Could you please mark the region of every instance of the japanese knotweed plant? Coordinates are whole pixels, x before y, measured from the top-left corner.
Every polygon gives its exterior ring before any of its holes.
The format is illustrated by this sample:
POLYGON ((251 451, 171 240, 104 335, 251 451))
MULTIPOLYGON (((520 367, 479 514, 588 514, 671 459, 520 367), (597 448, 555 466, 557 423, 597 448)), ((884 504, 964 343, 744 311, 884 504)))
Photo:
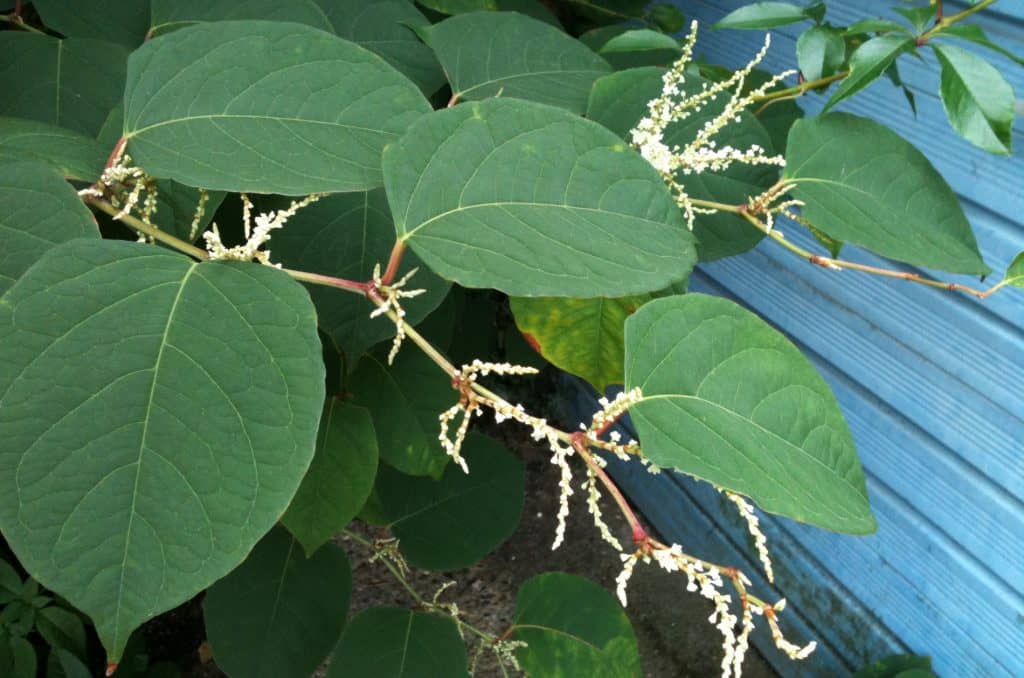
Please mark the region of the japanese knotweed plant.
MULTIPOLYGON (((985 291, 838 257, 847 242, 914 266, 982 276, 989 273, 955 194, 921 153, 882 124, 843 112, 806 117, 791 100, 839 81, 833 104, 894 67, 900 54, 934 48, 942 68, 941 92, 953 127, 972 143, 1006 153, 1014 94, 981 58, 943 41, 958 38, 1000 50, 965 19, 993 0, 946 17, 932 6, 901 10, 912 26, 878 21, 843 30, 823 23, 824 5, 756 4, 726 17, 722 27, 751 28, 815 21, 797 47, 802 79, 792 87, 756 69, 770 43, 739 71, 694 62, 695 23, 681 43, 669 35, 684 25, 672 6, 640 3, 515 3, 523 12, 472 11, 474 2, 424 1, 432 20, 407 1, 281 0, 249 3, 138 1, 109 14, 105 2, 36 1, 32 15, 18 3, 1 35, 0 168, 0 530, 27 573, 92 618, 113 674, 136 627, 202 592, 207 635, 217 664, 231 676, 308 676, 330 654, 329 676, 467 675, 482 659, 536 676, 639 676, 637 643, 623 609, 634 567, 649 563, 677 573, 715 608, 710 620, 723 637, 722 675, 737 677, 756 626, 794 660, 811 656, 815 641, 787 641, 779 617, 786 603, 759 597, 743 570, 660 540, 645 527, 604 467, 610 457, 711 482, 747 526, 768 582, 774 571, 756 508, 855 536, 875 530, 862 472, 847 424, 827 384, 795 346, 757 316, 728 300, 685 291, 695 263, 743 253, 765 238, 817 266, 887 276, 983 298, 1005 286, 1024 286, 1024 256, 985 291), (549 572, 524 583, 509 628, 481 629, 453 604, 419 593, 407 582, 408 567, 447 571, 470 566, 512 534, 523 506, 523 463, 471 426, 483 415, 518 422, 549 450, 560 476, 553 548, 563 543, 572 492, 581 490, 598 533, 623 561, 614 596, 582 578, 549 572), (546 360, 598 387, 624 386, 587 421, 562 428, 510 400, 507 379, 528 378, 543 360, 520 366, 485 354, 488 302, 467 288, 506 294, 516 324, 546 360), (406 585, 412 608, 371 608, 346 621, 353 582, 337 534, 344 534, 406 585), (792 244, 783 235, 803 224, 829 249, 828 257, 792 244), (606 494, 630 529, 629 540, 601 512, 606 494), (390 536, 375 540, 349 524, 356 519, 386 527, 390 536), (572 37, 561 27, 620 22, 572 37)), ((0 670, 27 676, 24 638, 4 631, 0 670)))

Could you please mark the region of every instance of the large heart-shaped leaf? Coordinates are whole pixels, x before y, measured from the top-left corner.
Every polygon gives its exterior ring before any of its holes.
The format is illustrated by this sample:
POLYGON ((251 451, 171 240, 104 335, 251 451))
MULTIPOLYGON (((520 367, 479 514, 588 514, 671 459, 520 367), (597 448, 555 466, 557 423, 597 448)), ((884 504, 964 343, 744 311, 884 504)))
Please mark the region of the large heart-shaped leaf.
POLYGON ((516 296, 623 296, 662 288, 687 276, 695 260, 692 237, 686 229, 673 198, 655 170, 620 139, 601 126, 557 108, 511 99, 495 99, 459 105, 418 120, 400 141, 388 147, 384 155, 385 182, 397 232, 432 270, 467 287, 492 287, 516 296))
MULTIPOLYGON (((590 96, 587 117, 604 125, 628 141, 632 138, 630 132, 647 113, 647 103, 661 93, 664 69, 650 67, 625 70, 602 78, 596 82, 590 96)), ((758 195, 775 182, 778 172, 770 165, 750 166, 737 163, 725 171, 694 174, 677 173, 677 179, 693 198, 731 204, 743 204, 749 197, 758 195)), ((708 261, 745 252, 759 243, 764 235, 740 217, 728 212, 698 216, 693 230, 698 240, 697 251, 702 261, 708 261)), ((754 115, 744 112, 716 135, 716 143, 744 149, 757 144, 771 153, 772 143, 769 134, 754 115)), ((684 147, 693 140, 706 123, 721 113, 727 102, 727 95, 721 95, 683 120, 669 125, 665 132, 665 144, 684 147)), ((680 88, 687 94, 697 94, 706 84, 697 75, 688 76, 680 88)))
POLYGON ((438 441, 439 422, 438 415, 455 403, 456 395, 449 381, 440 374, 432 361, 419 351, 406 347, 390 367, 373 355, 364 356, 346 382, 346 390, 352 393, 354 403, 367 408, 371 413, 378 439, 379 454, 382 460, 407 474, 440 477, 449 460, 438 441))
POLYGON ((120 45, 87 38, 72 38, 61 40, 45 35, 7 31, 0 33, 0 52, 5 56, 0 69, 0 114, 31 119, 70 129, 94 137, 99 131, 108 113, 122 96, 128 50, 120 45))
POLYGON ((561 369, 584 378, 599 391, 603 392, 608 385, 623 384, 624 330, 625 319, 652 297, 644 295, 631 297, 578 299, 545 297, 537 298, 514 297, 510 301, 516 324, 532 346, 553 364, 561 369))
POLYGON ((363 611, 348 624, 331 658, 326 678, 348 678, 354 676, 372 676, 376 678, 426 678, 431 677, 468 678, 465 644, 454 621, 447 617, 397 608, 374 607, 363 611))
POLYGON ((298 539, 309 556, 343 528, 360 512, 373 488, 378 464, 378 453, 376 436, 371 417, 367 409, 347 403, 336 397, 330 397, 324 407, 313 461, 281 522, 298 539))
POLYGON ((728 300, 695 293, 654 300, 626 320, 626 389, 642 388, 643 400, 629 410, 646 456, 658 466, 674 468, 752 498, 763 509, 834 531, 858 534, 870 533, 877 527, 868 504, 864 478, 849 429, 828 385, 793 344, 755 315, 728 300))
POLYGON ((431 24, 409 0, 384 0, 373 2, 362 0, 318 0, 328 17, 336 34, 376 53, 418 85, 425 94, 433 94, 445 83, 445 76, 432 50, 419 39, 410 27, 427 28, 431 24))
POLYGON ((72 3, 65 0, 33 0, 32 5, 46 26, 68 37, 96 38, 133 48, 143 41, 149 25, 150 7, 148 2, 133 0, 76 0, 72 3))
POLYGON ((287 507, 311 461, 324 394, 324 375, 313 307, 302 287, 274 268, 242 263, 196 263, 161 249, 127 242, 74 240, 49 251, 0 300, 0 513, 0 528, 20 561, 33 576, 92 617, 111 661, 118 661, 131 631, 144 621, 187 600, 237 566, 287 507))
POLYGON ((428 40, 449 79, 454 97, 471 100, 485 99, 496 96, 519 98, 564 107, 578 114, 585 110, 587 97, 594 80, 612 70, 607 62, 584 45, 558 28, 515 12, 479 12, 451 17, 428 30, 428 40), (488 55, 485 60, 478 55, 488 55))
POLYGON ((980 255, 974 235, 954 192, 922 153, 890 129, 872 120, 847 114, 836 113, 799 121, 792 127, 787 148, 785 178, 798 184, 792 194, 805 202, 802 213, 814 226, 835 240, 857 244, 888 257, 917 265, 959 273, 984 275, 989 272, 980 255))
POLYGON ((145 43, 129 60, 124 133, 134 159, 153 176, 170 178, 189 185, 215 189, 296 195, 305 193, 367 190, 381 184, 380 151, 418 117, 431 109, 416 86, 377 56, 359 46, 319 30, 298 24, 255 21, 199 23, 145 43))
POLYGON ((3 246, 0 250, 0 294, 7 290, 26 270, 49 250, 60 243, 77 238, 89 237, 98 238, 99 234, 95 220, 69 184, 51 168, 32 162, 0 163, 0 230, 3 246))
POLYGON ((151 0, 151 24, 149 32, 151 38, 198 22, 258 19, 277 22, 291 22, 308 25, 321 30, 330 31, 331 25, 324 12, 314 0, 248 0, 241 2, 234 0, 151 0))
POLYGON ((482 434, 471 432, 467 435, 462 452, 469 469, 468 475, 456 464, 449 465, 440 481, 402 474, 388 467, 381 467, 376 487, 377 498, 405 557, 414 566, 429 570, 455 570, 473 565, 499 545, 513 533, 520 519, 524 497, 524 465, 502 446, 482 434))
POLYGON ((205 627, 217 666, 230 675, 251 678, 308 678, 331 651, 339 638, 347 615, 351 593, 351 570, 344 549, 332 544, 322 547, 307 559, 297 541, 284 528, 276 527, 260 541, 241 565, 210 588, 203 601, 205 627))
POLYGON ((951 45, 940 46, 936 45, 934 49, 941 65, 940 93, 945 110, 953 128, 970 142, 989 152, 1000 154, 1010 154, 1012 128, 1015 115, 1015 98, 1013 90, 996 68, 970 52, 951 45))
MULTIPOLYGON (((272 245, 275 260, 290 268, 361 281, 371 280, 375 264, 385 268, 395 240, 395 231, 384 191, 378 188, 374 191, 333 195, 305 208, 289 220, 286 228, 274 234, 272 245)), ((317 308, 320 327, 329 334, 337 346, 355 363, 363 352, 379 342, 394 336, 396 326, 386 317, 369 318, 373 307, 364 297, 340 290, 322 286, 310 286, 310 294, 317 308)), ((399 277, 416 268, 420 269, 408 283, 408 289, 425 289, 427 293, 402 301, 406 322, 416 325, 440 304, 451 285, 424 267, 414 252, 408 252, 403 258, 399 277)))
POLYGON ((0 117, 0 163, 15 160, 31 160, 51 166, 66 178, 92 182, 99 178, 106 161, 106 152, 93 138, 75 131, 28 119, 0 117))
POLYGON ((528 675, 562 678, 581 676, 608 678, 628 678, 642 676, 636 636, 622 608, 609 593, 595 583, 581 577, 563 573, 546 573, 532 578, 523 584, 517 597, 516 614, 512 627, 515 639, 526 642, 526 646, 517 650, 516 657, 528 675))

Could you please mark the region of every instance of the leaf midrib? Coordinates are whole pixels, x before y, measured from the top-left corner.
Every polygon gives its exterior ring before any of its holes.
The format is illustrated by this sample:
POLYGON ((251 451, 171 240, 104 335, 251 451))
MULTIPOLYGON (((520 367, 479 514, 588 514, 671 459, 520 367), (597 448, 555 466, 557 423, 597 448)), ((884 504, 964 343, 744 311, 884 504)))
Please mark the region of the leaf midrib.
POLYGON ((113 647, 120 647, 120 619, 124 589, 127 560, 130 548, 132 529, 136 512, 136 503, 138 495, 138 486, 145 449, 149 423, 161 366, 171 327, 185 288, 190 278, 200 265, 193 262, 181 280, 178 291, 171 305, 155 362, 152 381, 144 418, 143 429, 140 439, 138 460, 136 464, 136 472, 132 488, 132 497, 121 566, 115 610, 113 647))
POLYGON ((248 119, 330 126, 395 137, 397 134, 386 130, 369 128, 356 125, 337 122, 292 117, 288 116, 262 115, 249 115, 216 113, 169 119, 130 131, 126 131, 124 136, 129 139, 147 131, 166 126, 177 124, 185 124, 199 120, 222 119, 248 119))
POLYGON ((400 239, 408 240, 418 231, 426 227, 432 223, 452 214, 469 211, 478 208, 500 208, 508 206, 522 206, 534 208, 548 208, 563 209, 574 211, 589 212, 635 220, 667 228, 671 228, 668 224, 632 214, 626 214, 598 208, 578 206, 564 203, 517 201, 495 201, 455 207, 431 217, 410 230, 406 230, 400 239))

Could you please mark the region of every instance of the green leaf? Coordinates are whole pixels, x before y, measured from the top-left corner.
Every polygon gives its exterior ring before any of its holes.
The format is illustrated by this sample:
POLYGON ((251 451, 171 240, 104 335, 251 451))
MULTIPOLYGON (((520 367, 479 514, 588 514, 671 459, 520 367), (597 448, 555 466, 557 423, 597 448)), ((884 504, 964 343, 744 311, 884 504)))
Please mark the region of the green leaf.
POLYGON ((59 648, 52 648, 47 663, 47 678, 92 678, 93 675, 84 662, 69 651, 59 648))
POLYGON ((673 63, 681 56, 680 46, 674 38, 659 32, 648 29, 635 29, 623 32, 611 38, 598 49, 599 54, 618 70, 643 66, 666 65, 673 63))
POLYGON ((918 33, 923 33, 926 29, 929 23, 936 19, 936 8, 928 5, 924 6, 907 8, 897 7, 892 8, 892 10, 907 19, 918 33))
POLYGON ((72 187, 52 168, 33 162, 0 163, 0 231, 3 247, 0 251, 0 295, 4 292, 42 256, 57 244, 77 238, 99 238, 99 232, 92 214, 83 204, 72 187))
POLYGON ((407 474, 440 477, 449 460, 438 442, 438 415, 455 403, 456 395, 449 382, 429 359, 417 350, 406 347, 399 355, 392 366, 388 367, 374 356, 365 356, 346 382, 346 389, 352 393, 354 403, 366 408, 371 412, 377 437, 380 459, 407 474))
POLYGON ((827 111, 838 103, 859 91, 881 76, 899 55, 914 48, 914 38, 899 35, 885 35, 873 38, 862 44, 851 55, 849 63, 850 73, 840 84, 827 103, 823 112, 827 111))
POLYGON ((68 610, 55 606, 48 606, 39 611, 36 622, 36 629, 51 647, 65 650, 72 653, 77 657, 84 659, 87 657, 87 638, 85 626, 81 618, 76 614, 68 610))
POLYGON ((5 590, 12 594, 17 594, 21 591, 22 580, 17 571, 9 563, 0 558, 0 591, 5 590))
POLYGON ((379 164, 381 149, 430 108, 417 87, 377 56, 352 43, 305 25, 256 21, 199 23, 146 43, 129 59, 124 133, 132 157, 152 175, 210 189, 299 195, 304 193, 368 190, 382 182, 379 164))
POLYGON ((492 11, 497 10, 497 0, 419 0, 419 3, 425 7, 444 14, 451 15, 463 13, 482 11, 492 11))
POLYGON ((576 113, 583 113, 591 85, 598 77, 610 71, 608 63, 561 30, 541 21, 512 12, 479 12, 450 18, 429 29, 429 42, 450 82, 454 97, 465 100, 486 99, 497 96, 530 100, 566 108, 576 113), (486 53, 486 60, 478 57, 486 53))
POLYGON ((314 0, 248 0, 241 2, 234 0, 152 0, 150 37, 159 36, 195 23, 255 19, 277 22, 292 22, 331 32, 332 26, 325 13, 314 0))
MULTIPOLYGON (((449 464, 440 481, 409 476, 384 466, 380 469, 376 489, 378 497, 391 526, 391 531, 399 540, 399 548, 410 564, 425 570, 455 570, 473 565, 501 544, 514 532, 522 513, 525 480, 523 464, 501 445, 482 434, 470 431, 461 452, 469 468, 468 475, 456 464, 449 464)), ((454 435, 455 423, 449 435, 454 435)))
POLYGON ((410 27, 428 28, 431 24, 409 0, 386 0, 368 3, 363 0, 319 0, 337 35, 356 43, 377 54, 400 72, 416 83, 425 94, 429 95, 437 91, 446 81, 440 66, 432 50, 419 39, 410 27))
POLYGON ((16 160, 31 160, 51 166, 67 178, 90 182, 98 179, 106 162, 107 153, 95 140, 81 133, 33 120, 0 116, 0 164, 16 160))
POLYGON ((846 58, 846 44, 840 32, 834 28, 823 26, 814 26, 803 32, 797 41, 796 49, 799 68, 805 80, 815 80, 832 75, 842 68, 846 58))
POLYGON ((599 24, 640 19, 643 15, 650 0, 568 0, 584 17, 599 24))
POLYGON ((65 0, 33 0, 32 5, 46 26, 68 37, 94 38, 124 45, 132 49, 143 42, 149 24, 150 10, 148 2, 136 0, 76 0, 72 3, 65 0))
POLYGON ((94 137, 98 132, 111 108, 120 100, 125 80, 125 64, 129 51, 123 46, 87 38, 72 38, 61 40, 44 35, 7 31, 0 33, 0 51, 5 57, 0 69, 0 90, 5 94, 0 100, 0 115, 26 118, 73 130, 94 137))
POLYGON ((648 20, 661 31, 668 34, 673 34, 682 30, 685 25, 685 17, 678 7, 669 3, 658 3, 651 6, 648 13, 648 20))
POLYGON ((378 463, 376 436, 370 414, 366 409, 345 402, 336 397, 329 397, 324 407, 313 461, 296 494, 281 521, 303 546, 308 557, 347 525, 360 511, 373 489, 378 463))
POLYGON ((5 674, 13 678, 36 678, 37 666, 37 659, 35 650, 30 642, 23 637, 11 636, 6 639, 10 654, 10 663, 5 669, 5 674))
POLYGON ((671 194, 655 170, 610 131, 562 110, 524 101, 495 99, 459 105, 418 120, 400 141, 388 147, 384 155, 385 182, 397 232, 433 271, 466 287, 491 287, 515 296, 621 296, 660 289, 687 276, 694 260, 693 244, 671 194))
MULTIPOLYGON (((329 196, 303 209, 288 221, 287 227, 275 233, 271 245, 275 261, 281 262, 285 267, 360 281, 370 280, 376 264, 385 269, 395 240, 395 231, 384 190, 329 196)), ((379 342, 394 337, 395 324, 386 317, 369 318, 373 306, 363 297, 342 290, 310 284, 309 292, 317 308, 319 325, 354 364, 362 353, 379 342)), ((413 252, 405 252, 399 274, 403 275, 415 268, 420 269, 408 283, 408 289, 425 289, 427 293, 402 301, 408 323, 416 325, 437 307, 448 293, 450 284, 427 269, 413 252)))
POLYGON ((623 383, 622 363, 624 354, 624 319, 652 297, 643 295, 610 299, 604 298, 572 299, 568 298, 511 298, 511 306, 517 325, 537 351, 558 368, 584 378, 601 393, 610 385, 623 383))
POLYGON ((712 30, 725 29, 766 29, 803 21, 809 18, 804 8, 790 3, 782 2, 755 2, 739 8, 731 12, 712 26, 712 30))
POLYGON ((757 316, 728 300, 694 293, 651 301, 626 321, 626 389, 642 388, 643 401, 629 409, 645 454, 657 466, 677 469, 753 499, 763 510, 838 532, 869 534, 877 527, 868 504, 864 477, 847 424, 828 385, 793 344, 757 316))
POLYGON ((525 641, 528 645, 517 650, 516 656, 525 671, 530 675, 554 678, 572 678, 579 676, 602 678, 642 677, 637 640, 629 621, 620 605, 600 586, 584 578, 564 573, 547 573, 531 578, 522 585, 517 598, 516 615, 512 627, 515 640, 525 641))
POLYGON ((947 37, 959 39, 975 43, 997 52, 1010 59, 1019 65, 1024 65, 1024 58, 1022 58, 991 41, 984 30, 979 26, 972 24, 964 24, 958 23, 945 28, 935 37, 947 37))
POLYGON ((894 21, 881 19, 867 19, 856 22, 845 28, 843 32, 844 36, 850 36, 865 35, 871 33, 899 33, 905 35, 911 35, 910 31, 904 26, 894 21))
POLYGON ((1012 128, 1015 114, 1015 99, 1013 90, 996 68, 970 52, 951 45, 932 45, 941 66, 940 95, 951 126, 962 136, 975 145, 991 153, 1007 155, 1011 153, 1012 128))
POLYGON ((1008 268, 1004 277, 1008 284, 1016 287, 1020 287, 1024 288, 1024 252, 1019 252, 1012 261, 1008 268))
POLYGON ((802 214, 817 228, 834 239, 860 245, 885 256, 917 265, 958 273, 984 275, 990 270, 983 262, 973 233, 955 194, 923 154, 896 133, 874 121, 847 114, 836 113, 799 121, 792 127, 786 157, 785 180, 797 182, 792 195, 805 202, 802 214))
POLYGON ((352 587, 351 572, 345 551, 334 544, 325 545, 307 559, 297 541, 283 528, 277 527, 261 540, 238 568, 209 588, 203 602, 205 627, 217 666, 230 675, 257 678, 308 678, 331 651, 339 639, 348 611, 352 587))
POLYGON ((398 608, 375 607, 363 611, 348 624, 332 656, 326 678, 347 678, 351 676, 372 676, 376 678, 468 678, 465 646, 455 623, 450 618, 398 608))
POLYGON ((93 618, 111 661, 117 661, 132 630, 148 619, 183 602, 235 568, 287 507, 311 461, 324 394, 324 375, 313 309, 303 289, 280 271, 260 265, 218 262, 197 263, 157 248, 125 242, 76 240, 48 251, 0 300, 0 439, 0 527, 16 555, 32 576, 93 618))
MULTIPOLYGON (((623 71, 601 78, 593 87, 587 113, 588 118, 600 123, 628 141, 631 137, 630 131, 647 113, 647 102, 660 94, 664 69, 645 68, 623 71)), ((677 174, 676 178, 692 197, 730 204, 744 204, 748 197, 759 194, 776 181, 779 170, 767 165, 753 166, 737 164, 723 172, 707 172, 699 174, 677 174)), ((697 241, 697 251, 702 262, 745 252, 760 242, 764 235, 740 217, 726 212, 700 216, 696 220, 694 231, 697 241)), ((755 144, 772 152, 772 142, 767 132, 753 115, 743 112, 738 122, 732 122, 716 135, 715 140, 720 144, 743 149, 755 144)), ((709 120, 720 114, 727 102, 727 97, 718 97, 690 115, 687 119, 669 125, 665 133, 665 144, 686 147, 709 120)), ((706 83, 694 75, 687 78, 681 88, 688 94, 697 94, 706 83)))

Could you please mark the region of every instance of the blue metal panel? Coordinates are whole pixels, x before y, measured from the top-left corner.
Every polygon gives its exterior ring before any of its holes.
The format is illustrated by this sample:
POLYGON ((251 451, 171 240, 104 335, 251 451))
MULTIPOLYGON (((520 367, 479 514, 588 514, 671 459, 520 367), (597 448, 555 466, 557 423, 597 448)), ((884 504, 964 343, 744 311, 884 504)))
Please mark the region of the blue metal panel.
MULTIPOLYGON (((938 673, 951 676, 1024 675, 1024 294, 1010 289, 984 301, 852 272, 833 273, 809 265, 767 241, 748 254, 702 266, 691 282, 691 289, 732 298, 760 314, 793 339, 828 380, 846 414, 867 473, 869 493, 880 527, 876 536, 858 538, 831 534, 783 519, 766 519, 768 537, 777 555, 777 592, 791 600, 785 617, 796 640, 814 636, 822 641, 818 655, 799 667, 778 656, 763 633, 755 642, 784 675, 837 675, 891 652, 912 651, 932 655, 938 673)), ((974 148, 951 132, 938 97, 938 69, 933 56, 921 62, 906 57, 899 62, 904 80, 915 92, 919 115, 915 120, 901 92, 886 81, 877 83, 839 108, 883 121, 921 149, 958 192, 976 232, 983 255, 998 277, 1024 243, 1024 134, 1017 125, 1012 158, 997 158, 974 148)), ((684 476, 646 474, 615 463, 612 472, 661 532, 696 553, 757 569, 742 526, 714 492, 684 476)), ((676 3, 703 26, 697 52, 710 61, 740 67, 760 48, 762 32, 708 31, 709 26, 745 0, 680 1, 676 3)), ((1010 0, 974 17, 998 43, 1024 55, 1024 3, 1010 0)), ((873 16, 892 17, 888 2, 830 2, 828 19, 838 25, 873 16)), ((777 29, 765 67, 774 72, 795 67, 795 40, 804 25, 777 29)), ((985 53, 1022 96, 1024 69, 990 52, 985 53)), ((782 223, 786 237, 806 248, 819 249, 798 226, 782 223)), ((844 257, 871 264, 893 266, 871 254, 847 246, 844 257)), ((811 115, 821 109, 823 97, 811 94, 799 102, 811 115)), ((976 284, 978 280, 935 273, 939 278, 976 284)), ((946 2, 948 14, 965 4, 946 2)))

